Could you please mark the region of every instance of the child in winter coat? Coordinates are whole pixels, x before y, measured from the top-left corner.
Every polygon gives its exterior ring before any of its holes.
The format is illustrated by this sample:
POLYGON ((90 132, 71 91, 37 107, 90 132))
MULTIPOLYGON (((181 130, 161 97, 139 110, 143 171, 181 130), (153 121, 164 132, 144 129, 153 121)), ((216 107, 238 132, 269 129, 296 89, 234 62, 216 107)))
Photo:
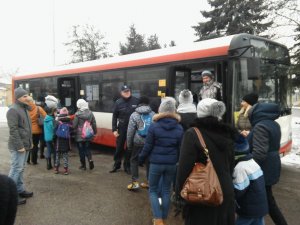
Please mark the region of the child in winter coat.
POLYGON ((268 212, 268 207, 263 172, 258 164, 254 160, 249 150, 249 145, 246 139, 241 134, 235 144, 235 159, 236 165, 233 172, 233 180, 236 202, 236 212, 238 215, 236 222, 236 225, 245 225, 249 224, 254 225, 264 225, 264 217, 268 212))
POLYGON ((53 154, 53 161, 55 162, 56 157, 56 153, 54 149, 54 136, 55 138, 54 132, 55 124, 56 108, 47 108, 47 114, 44 120, 44 138, 46 143, 47 149, 46 155, 45 155, 47 162, 47 168, 48 170, 52 169, 51 155, 53 154))
POLYGON ((64 107, 60 110, 59 114, 56 119, 58 122, 56 125, 56 137, 57 135, 56 144, 56 151, 55 170, 55 174, 59 174, 59 169, 61 156, 62 156, 64 164, 64 175, 68 175, 69 173, 68 169, 69 165, 68 160, 68 152, 71 148, 70 143, 70 135, 71 127, 70 118, 68 115, 68 111, 66 107, 64 107))

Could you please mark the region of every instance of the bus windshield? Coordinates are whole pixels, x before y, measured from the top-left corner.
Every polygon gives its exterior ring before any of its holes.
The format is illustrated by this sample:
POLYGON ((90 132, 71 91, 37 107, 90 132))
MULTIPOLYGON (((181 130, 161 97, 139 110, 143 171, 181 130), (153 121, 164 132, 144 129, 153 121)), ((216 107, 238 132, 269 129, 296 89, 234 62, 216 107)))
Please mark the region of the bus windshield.
POLYGON ((260 67, 258 77, 249 79, 248 75, 247 64, 247 58, 240 58, 232 61, 232 67, 234 75, 232 76, 236 78, 234 86, 235 91, 234 92, 236 96, 233 100, 234 111, 239 111, 240 107, 240 103, 243 96, 252 92, 258 93, 259 97, 259 102, 274 103, 278 103, 281 108, 282 114, 288 113, 290 105, 289 100, 289 91, 288 66, 283 64, 274 63, 267 59, 261 59, 259 65, 256 65, 260 67))

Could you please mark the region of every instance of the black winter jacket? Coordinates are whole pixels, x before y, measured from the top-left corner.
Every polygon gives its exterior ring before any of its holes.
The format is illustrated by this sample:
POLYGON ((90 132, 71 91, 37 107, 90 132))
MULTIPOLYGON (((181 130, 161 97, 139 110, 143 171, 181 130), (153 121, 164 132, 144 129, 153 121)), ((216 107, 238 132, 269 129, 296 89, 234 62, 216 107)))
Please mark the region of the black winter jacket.
MULTIPOLYGON (((197 204, 199 205, 194 205, 186 204, 183 214, 186 225, 197 225, 201 224, 214 225, 235 225, 234 212, 234 191, 232 179, 232 174, 234 166, 234 140, 236 137, 237 131, 230 126, 220 122, 214 117, 208 117, 204 118, 197 118, 191 126, 199 127, 209 151, 209 155, 219 179, 222 188, 224 199, 222 205, 215 207, 208 206, 197 204)), ((181 146, 179 163, 177 173, 176 194, 179 195, 185 181, 192 170, 195 162, 199 162, 206 163, 206 157, 202 149, 196 133, 192 127, 185 132, 181 146)))
POLYGON ((112 130, 113 132, 118 130, 119 129, 125 129, 127 132, 127 128, 129 121, 130 115, 134 112, 139 102, 139 101, 136 97, 132 96, 127 99, 121 98, 116 101, 113 112, 112 123, 112 130))
POLYGON ((280 113, 278 105, 273 103, 258 103, 249 110, 249 117, 252 127, 253 127, 247 138, 249 142, 251 152, 255 161, 259 164, 263 171, 265 179, 265 183, 267 186, 276 184, 279 180, 281 168, 281 164, 279 152, 280 148, 281 131, 278 123, 273 121, 279 117, 280 113))

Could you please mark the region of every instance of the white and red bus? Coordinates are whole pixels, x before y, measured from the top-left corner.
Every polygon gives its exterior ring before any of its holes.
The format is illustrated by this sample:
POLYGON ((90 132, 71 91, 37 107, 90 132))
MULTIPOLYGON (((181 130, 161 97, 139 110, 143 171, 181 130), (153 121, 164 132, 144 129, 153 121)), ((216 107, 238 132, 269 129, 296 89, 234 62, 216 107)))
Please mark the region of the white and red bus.
POLYGON ((71 112, 75 112, 77 99, 84 98, 89 102, 89 106, 96 118, 98 129, 98 133, 94 140, 95 143, 110 146, 115 146, 115 141, 111 130, 113 105, 119 94, 120 87, 124 84, 131 86, 133 95, 138 97, 146 94, 151 100, 166 95, 177 97, 180 91, 187 88, 191 90, 194 94, 198 94, 202 84, 201 75, 202 70, 209 70, 213 72, 216 80, 223 85, 223 100, 228 108, 224 119, 233 124, 240 107, 241 98, 246 94, 253 92, 259 93, 259 102, 274 102, 280 104, 282 114, 278 121, 282 128, 281 152, 285 152, 291 149, 291 115, 290 81, 288 73, 290 62, 288 50, 284 45, 256 36, 245 34, 238 34, 194 43, 183 47, 179 46, 133 54, 86 62, 68 65, 38 73, 17 75, 13 77, 14 87, 20 86, 28 90, 34 99, 42 102, 47 94, 53 95, 60 99, 60 104, 67 107, 71 112))

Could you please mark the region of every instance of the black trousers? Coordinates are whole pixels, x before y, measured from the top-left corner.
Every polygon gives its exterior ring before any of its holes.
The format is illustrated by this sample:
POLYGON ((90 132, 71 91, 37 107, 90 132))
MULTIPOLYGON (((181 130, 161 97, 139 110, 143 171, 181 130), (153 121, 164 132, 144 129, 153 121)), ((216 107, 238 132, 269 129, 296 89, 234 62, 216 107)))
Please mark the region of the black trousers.
POLYGON ((278 207, 272 192, 272 186, 266 186, 267 200, 268 200, 269 214, 275 224, 276 225, 287 225, 287 223, 279 208, 280 207, 278 207))
POLYGON ((114 156, 114 162, 115 160, 114 166, 116 167, 120 167, 122 162, 122 158, 124 157, 124 161, 123 165, 125 169, 130 169, 130 158, 131 154, 129 150, 125 146, 127 135, 127 126, 126 128, 122 128, 118 130, 119 136, 117 137, 116 144, 116 150, 114 156))
POLYGON ((39 144, 41 134, 32 134, 33 148, 30 150, 29 155, 27 161, 27 162, 31 162, 30 161, 35 164, 37 163, 38 146, 39 144))

